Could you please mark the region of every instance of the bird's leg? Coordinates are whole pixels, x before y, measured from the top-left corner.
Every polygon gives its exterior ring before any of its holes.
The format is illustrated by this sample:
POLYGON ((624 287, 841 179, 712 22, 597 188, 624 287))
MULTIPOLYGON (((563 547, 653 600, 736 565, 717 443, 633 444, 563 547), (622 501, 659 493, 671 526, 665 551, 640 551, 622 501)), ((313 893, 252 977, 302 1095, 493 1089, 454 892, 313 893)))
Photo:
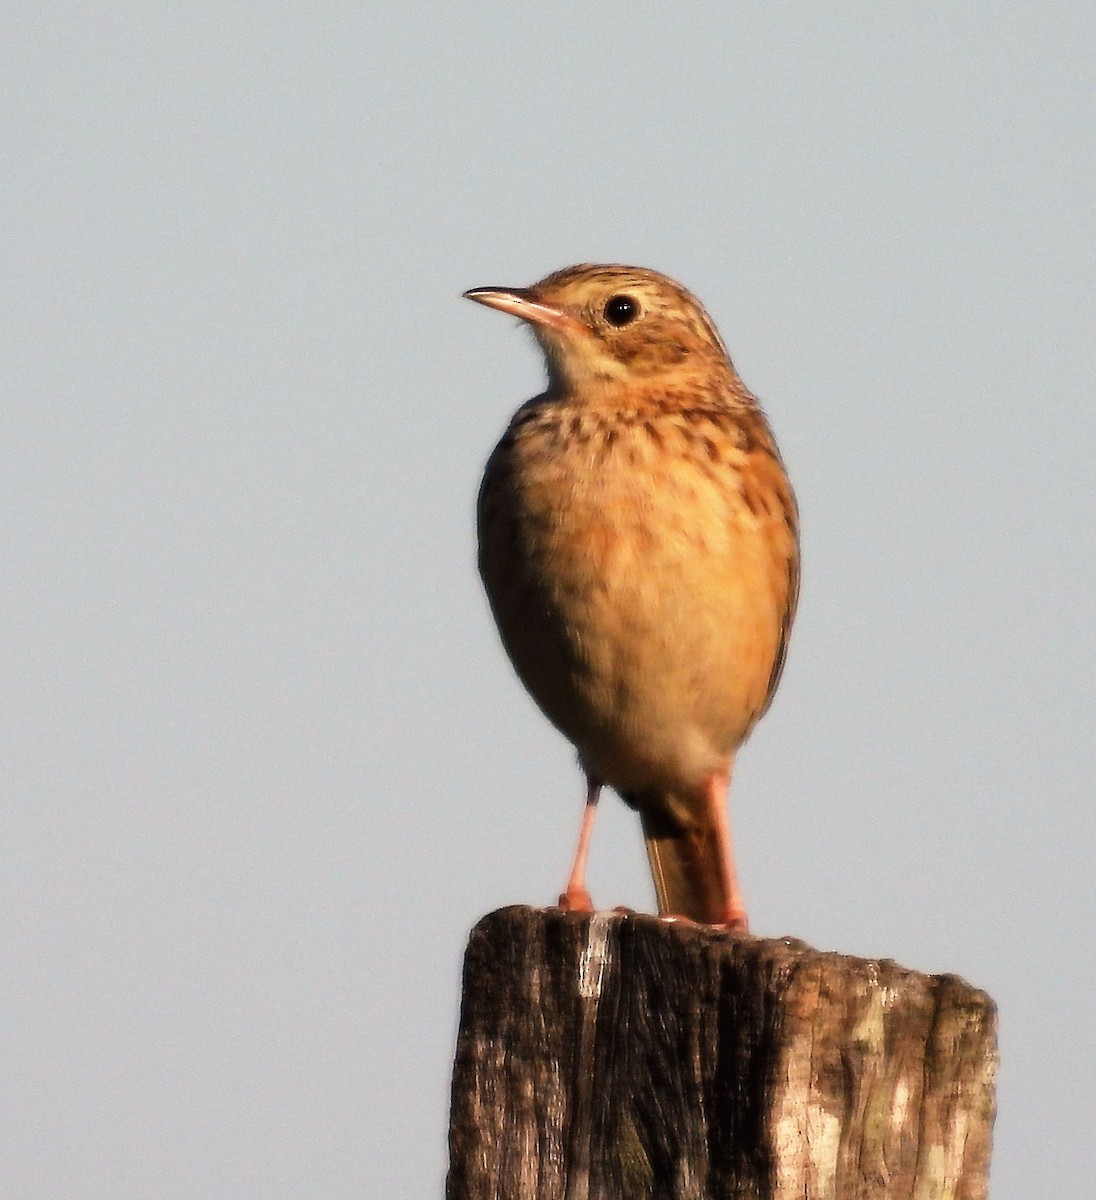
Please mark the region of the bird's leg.
POLYGON ((744 932, 748 930, 747 915, 735 865, 729 813, 728 794, 731 770, 729 765, 725 771, 715 772, 706 781, 705 786, 711 826, 715 834, 724 902, 722 922, 727 928, 744 932))
POLYGON ((588 775, 586 803, 573 866, 564 892, 559 897, 558 906, 565 911, 578 912, 594 912, 594 907, 585 882, 588 853, 601 785, 599 781, 588 775))

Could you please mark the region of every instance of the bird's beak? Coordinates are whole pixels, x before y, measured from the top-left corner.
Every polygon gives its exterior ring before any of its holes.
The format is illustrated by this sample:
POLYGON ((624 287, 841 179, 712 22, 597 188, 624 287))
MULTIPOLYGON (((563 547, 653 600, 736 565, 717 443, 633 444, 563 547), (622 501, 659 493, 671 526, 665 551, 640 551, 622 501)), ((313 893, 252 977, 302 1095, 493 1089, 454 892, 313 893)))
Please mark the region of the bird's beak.
POLYGON ((573 332, 583 328, 582 323, 560 309, 537 300, 531 290, 493 287, 478 287, 464 292, 463 297, 513 315, 534 325, 564 332, 573 332))

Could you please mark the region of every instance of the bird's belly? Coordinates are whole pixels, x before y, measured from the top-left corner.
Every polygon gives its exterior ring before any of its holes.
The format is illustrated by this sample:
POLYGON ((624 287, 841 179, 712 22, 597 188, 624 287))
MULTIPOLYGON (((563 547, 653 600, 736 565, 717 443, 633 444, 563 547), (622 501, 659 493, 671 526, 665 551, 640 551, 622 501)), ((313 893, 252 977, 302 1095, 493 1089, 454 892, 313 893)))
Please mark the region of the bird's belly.
POLYGON ((689 787, 726 762, 748 732, 764 703, 775 651, 777 619, 748 581, 741 560, 735 570, 716 562, 704 578, 689 578, 690 564, 664 548, 647 563, 618 573, 580 597, 568 596, 559 607, 566 638, 575 645, 581 668, 571 678, 571 705, 557 721, 572 736, 588 769, 623 790, 689 787))
POLYGON ((621 791, 695 788, 708 773, 726 764, 764 706, 780 636, 782 605, 763 527, 738 505, 734 488, 697 470, 670 479, 646 480, 634 468, 623 474, 584 475, 567 488, 555 488, 551 505, 537 509, 535 490, 523 496, 526 506, 508 532, 507 570, 484 576, 502 637, 521 679, 545 713, 577 747, 585 768, 621 791))

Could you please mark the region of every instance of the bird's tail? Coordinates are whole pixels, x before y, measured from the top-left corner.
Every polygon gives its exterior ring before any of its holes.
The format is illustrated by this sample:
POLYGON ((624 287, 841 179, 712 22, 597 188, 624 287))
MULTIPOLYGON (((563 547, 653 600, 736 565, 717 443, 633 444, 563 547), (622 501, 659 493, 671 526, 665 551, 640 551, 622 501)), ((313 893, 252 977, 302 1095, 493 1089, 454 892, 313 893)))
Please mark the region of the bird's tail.
POLYGON ((720 924, 726 920, 729 906, 735 898, 728 895, 722 863, 723 850, 716 825, 704 809, 690 811, 688 822, 679 821, 660 804, 656 807, 637 797, 648 855, 656 890, 660 914, 682 916, 701 923, 720 924))

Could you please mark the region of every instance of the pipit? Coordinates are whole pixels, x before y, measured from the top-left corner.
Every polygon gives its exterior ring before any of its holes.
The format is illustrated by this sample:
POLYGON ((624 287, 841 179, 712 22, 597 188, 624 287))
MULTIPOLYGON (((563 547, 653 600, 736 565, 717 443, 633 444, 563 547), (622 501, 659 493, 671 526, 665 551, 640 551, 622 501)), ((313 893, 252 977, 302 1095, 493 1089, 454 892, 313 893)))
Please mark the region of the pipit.
POLYGON ((480 287, 465 296, 528 321, 546 357, 549 387, 519 408, 487 463, 478 503, 479 567, 499 633, 517 674, 549 720, 575 745, 587 782, 587 800, 573 867, 559 905, 575 911, 593 910, 584 878, 599 789, 611 785, 640 815, 661 913, 746 930, 747 918, 735 866, 726 795, 736 751, 769 705, 781 673, 798 592, 798 522, 795 498, 766 418, 737 373, 717 330, 699 302, 679 284, 653 271, 618 265, 580 265, 551 274, 530 288, 480 287))

